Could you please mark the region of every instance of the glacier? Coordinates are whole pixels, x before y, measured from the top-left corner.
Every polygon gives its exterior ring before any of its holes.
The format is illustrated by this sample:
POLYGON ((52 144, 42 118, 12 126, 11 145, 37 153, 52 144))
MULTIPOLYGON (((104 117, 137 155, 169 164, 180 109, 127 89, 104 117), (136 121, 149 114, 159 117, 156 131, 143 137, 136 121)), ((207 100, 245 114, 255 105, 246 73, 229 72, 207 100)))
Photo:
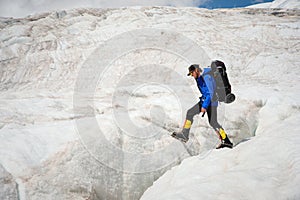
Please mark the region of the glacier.
POLYGON ((211 10, 196 8, 147 7, 132 7, 113 9, 76 9, 42 13, 23 18, 0 18, 1 63, 0 74, 0 146, 1 186, 0 199, 197 199, 201 198, 216 199, 230 198, 237 199, 299 199, 300 194, 296 188, 300 184, 299 142, 299 80, 299 9, 261 9, 249 8, 211 10), (236 146, 232 149, 215 150, 218 139, 204 118, 197 116, 191 131, 191 140, 185 145, 169 136, 170 132, 180 129, 187 109, 197 102, 199 95, 194 81, 185 76, 190 63, 198 63, 203 67, 208 66, 213 59, 223 60, 227 66, 230 80, 237 100, 229 105, 221 104, 219 108, 219 120, 236 146))

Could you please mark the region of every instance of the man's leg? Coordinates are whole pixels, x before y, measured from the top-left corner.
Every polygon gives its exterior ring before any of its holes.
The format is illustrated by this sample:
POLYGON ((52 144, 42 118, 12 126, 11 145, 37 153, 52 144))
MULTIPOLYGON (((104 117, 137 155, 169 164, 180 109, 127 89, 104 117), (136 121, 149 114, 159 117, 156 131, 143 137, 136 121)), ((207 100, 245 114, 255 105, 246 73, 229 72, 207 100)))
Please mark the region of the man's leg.
POLYGON ((201 104, 200 102, 196 104, 191 108, 187 111, 186 118, 183 129, 183 131, 188 132, 190 131, 191 125, 192 125, 194 116, 200 113, 201 109, 201 104))
MULTIPOLYGON (((212 128, 216 131, 218 136, 219 136, 221 140, 222 138, 222 137, 219 132, 220 129, 222 129, 222 126, 218 123, 217 118, 217 107, 213 106, 215 107, 209 106, 207 110, 207 114, 209 123, 212 128)), ((224 138, 224 135, 223 136, 224 138)))
POLYGON ((232 148, 233 145, 227 136, 226 132, 224 130, 220 124, 218 123, 217 118, 217 107, 211 106, 210 106, 207 110, 208 119, 210 124, 216 132, 219 137, 221 141, 221 143, 217 148, 227 147, 232 148))
POLYGON ((220 124, 218 123, 217 118, 217 107, 213 106, 209 106, 207 110, 207 112, 209 123, 215 130, 217 130, 221 128, 222 128, 220 124))
POLYGON ((196 104, 191 108, 187 111, 186 118, 182 131, 178 133, 173 133, 173 136, 177 138, 181 139, 186 142, 189 138, 189 133, 191 126, 193 122, 193 117, 198 114, 200 113, 201 108, 201 104, 200 102, 196 104))

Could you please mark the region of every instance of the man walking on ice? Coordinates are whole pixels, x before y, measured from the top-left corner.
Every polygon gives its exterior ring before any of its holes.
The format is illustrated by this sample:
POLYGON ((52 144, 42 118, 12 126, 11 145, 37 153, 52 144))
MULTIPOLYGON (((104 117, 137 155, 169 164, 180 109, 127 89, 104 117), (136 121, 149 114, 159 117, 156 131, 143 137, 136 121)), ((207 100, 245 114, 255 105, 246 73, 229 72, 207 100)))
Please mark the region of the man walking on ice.
POLYGON ((193 122, 193 117, 197 114, 202 113, 203 116, 206 112, 207 114, 209 123, 216 132, 220 138, 221 142, 217 147, 217 149, 225 147, 232 148, 233 146, 227 135, 222 127, 217 120, 217 111, 218 101, 215 96, 216 96, 215 92, 216 88, 216 82, 209 72, 211 71, 211 68, 204 68, 203 72, 199 65, 195 64, 188 67, 189 73, 186 75, 194 77, 195 79, 199 90, 202 95, 199 102, 187 111, 186 118, 182 131, 173 133, 172 136, 184 142, 187 142, 189 138, 189 133, 191 126, 193 122))

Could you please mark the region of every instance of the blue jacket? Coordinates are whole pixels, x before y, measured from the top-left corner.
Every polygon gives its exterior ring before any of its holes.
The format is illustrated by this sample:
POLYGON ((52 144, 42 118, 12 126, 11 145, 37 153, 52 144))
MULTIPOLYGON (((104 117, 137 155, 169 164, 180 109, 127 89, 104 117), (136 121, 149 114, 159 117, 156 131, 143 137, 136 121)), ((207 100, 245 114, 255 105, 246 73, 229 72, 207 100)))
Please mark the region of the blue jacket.
POLYGON ((197 85, 202 95, 200 98, 201 104, 202 102, 202 107, 206 109, 210 106, 218 106, 218 101, 213 101, 213 99, 215 92, 216 87, 216 83, 214 79, 209 73, 212 70, 209 68, 204 68, 204 70, 201 76, 197 78, 196 79, 197 85))

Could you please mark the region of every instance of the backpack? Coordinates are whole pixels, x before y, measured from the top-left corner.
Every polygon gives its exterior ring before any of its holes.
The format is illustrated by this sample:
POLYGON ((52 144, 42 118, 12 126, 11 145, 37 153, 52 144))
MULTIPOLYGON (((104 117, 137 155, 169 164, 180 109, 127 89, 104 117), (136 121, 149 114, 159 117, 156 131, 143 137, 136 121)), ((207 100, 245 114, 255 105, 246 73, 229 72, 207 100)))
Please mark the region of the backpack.
POLYGON ((212 62, 210 67, 211 67, 210 75, 215 79, 216 84, 216 88, 213 100, 217 100, 220 102, 228 103, 232 103, 235 99, 235 95, 232 93, 231 92, 231 85, 228 79, 228 76, 227 76, 225 64, 222 61, 216 60, 212 62))

